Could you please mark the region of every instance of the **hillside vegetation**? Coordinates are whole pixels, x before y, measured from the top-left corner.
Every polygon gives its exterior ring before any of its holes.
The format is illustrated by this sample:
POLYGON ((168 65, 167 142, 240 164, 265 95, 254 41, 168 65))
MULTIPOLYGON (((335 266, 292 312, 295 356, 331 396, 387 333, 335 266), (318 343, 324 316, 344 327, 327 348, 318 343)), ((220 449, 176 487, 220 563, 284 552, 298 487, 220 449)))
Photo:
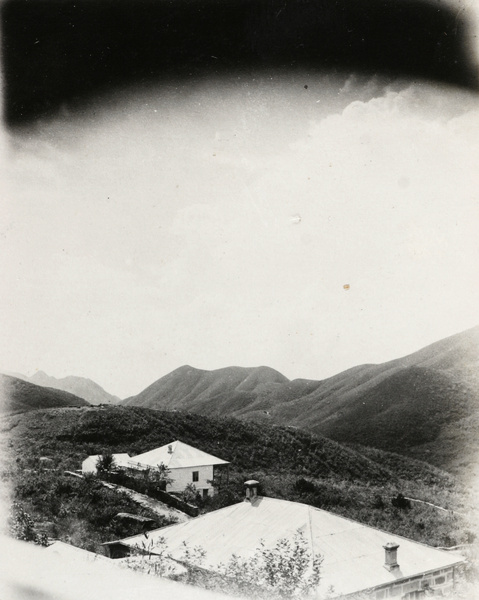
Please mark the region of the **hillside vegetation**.
POLYGON ((238 418, 294 426, 324 435, 343 443, 361 444, 414 456, 455 472, 465 472, 475 460, 475 427, 479 414, 479 326, 438 342, 408 356, 378 365, 361 365, 322 381, 300 379, 291 381, 268 367, 248 368, 231 367, 212 371, 197 370, 189 366, 181 367, 152 384, 141 393, 122 402, 125 406, 139 406, 164 410, 183 410, 210 416, 234 416, 238 418))
POLYGON ((12 376, 0 374, 0 410, 4 413, 9 413, 22 412, 44 408, 74 406, 87 406, 90 404, 86 400, 70 393, 54 389, 41 387, 12 376))
MULTIPOLYGON (((450 475, 427 464, 386 452, 346 448, 335 442, 314 434, 290 428, 243 422, 225 418, 206 418, 200 415, 124 407, 85 407, 42 410, 3 417, 1 421, 4 444, 3 453, 8 459, 2 477, 13 486, 13 496, 32 516, 38 524, 53 523, 60 538, 71 541, 75 531, 83 529, 89 535, 74 537, 75 543, 100 550, 100 542, 115 538, 111 511, 100 509, 103 538, 93 535, 90 520, 97 513, 82 495, 87 492, 75 481, 67 483, 62 471, 78 469, 86 456, 106 452, 128 452, 132 456, 178 439, 230 462, 230 483, 222 486, 218 495, 202 508, 209 510, 243 499, 243 481, 253 478, 260 481, 263 494, 311 504, 366 523, 434 545, 450 546, 472 540, 474 536, 465 517, 472 505, 465 489, 450 475), (417 503, 402 505, 398 500, 399 494, 441 506, 448 510, 439 510, 428 505, 417 503), (50 470, 43 472, 41 458, 51 458, 50 470), (88 504, 93 512, 84 509, 88 504)), ((95 492, 100 507, 107 501, 95 492)), ((122 510, 133 511, 130 505, 122 510)), ((116 499, 112 504, 118 512, 116 499)))

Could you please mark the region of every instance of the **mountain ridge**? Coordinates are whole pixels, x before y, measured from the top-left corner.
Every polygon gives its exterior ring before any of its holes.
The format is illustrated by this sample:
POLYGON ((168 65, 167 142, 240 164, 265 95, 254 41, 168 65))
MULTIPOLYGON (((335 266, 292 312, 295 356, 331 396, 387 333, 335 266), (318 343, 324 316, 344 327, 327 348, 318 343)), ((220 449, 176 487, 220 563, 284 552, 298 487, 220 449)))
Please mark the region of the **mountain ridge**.
POLYGON ((154 382, 139 394, 126 399, 120 404, 165 410, 182 410, 210 416, 227 416, 299 427, 344 443, 359 444, 413 455, 443 467, 451 463, 452 456, 461 450, 441 449, 442 434, 463 439, 465 447, 471 446, 472 428, 466 425, 479 416, 479 325, 471 329, 440 340, 406 356, 382 363, 358 365, 324 380, 288 379, 279 372, 267 367, 228 367, 211 371, 202 370, 186 365, 175 370, 154 382))
POLYGON ((19 373, 4 373, 10 375, 39 386, 64 391, 84 399, 90 404, 94 405, 103 404, 115 404, 119 402, 120 398, 108 393, 99 384, 88 378, 72 375, 61 378, 57 378, 49 375, 40 369, 31 376, 24 375, 19 373))
POLYGON ((0 411, 3 413, 21 413, 39 409, 65 407, 79 407, 90 406, 90 404, 84 399, 65 391, 36 385, 22 379, 0 373, 0 411))

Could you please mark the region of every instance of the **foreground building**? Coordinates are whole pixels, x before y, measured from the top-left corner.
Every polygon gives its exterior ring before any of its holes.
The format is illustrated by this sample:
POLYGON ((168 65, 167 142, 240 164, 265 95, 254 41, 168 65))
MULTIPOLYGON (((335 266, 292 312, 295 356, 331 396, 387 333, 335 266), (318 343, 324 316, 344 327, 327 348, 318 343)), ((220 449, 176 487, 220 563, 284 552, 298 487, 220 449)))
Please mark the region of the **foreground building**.
MULTIPOLYGON (((180 441, 174 442, 133 457, 126 454, 114 454, 115 464, 123 469, 135 472, 140 472, 156 468, 161 464, 169 470, 169 478, 173 481, 165 487, 167 492, 182 492, 188 484, 193 484, 203 497, 211 495, 214 491, 211 481, 213 480, 215 467, 224 466, 228 468, 228 462, 191 446, 180 441)), ((82 472, 96 472, 96 466, 99 455, 87 457, 82 464, 82 472)))
POLYGON ((185 543, 190 547, 200 546, 207 554, 199 566, 215 574, 233 554, 243 558, 250 558, 263 540, 266 547, 272 547, 282 538, 293 539, 298 531, 302 533, 311 555, 323 557, 318 596, 338 597, 368 593, 370 598, 377 600, 395 598, 407 600, 445 591, 453 587, 457 569, 465 562, 463 557, 391 534, 304 504, 257 496, 257 482, 247 482, 247 497, 245 501, 207 514, 187 522, 152 531, 145 535, 131 537, 105 544, 110 557, 126 556, 132 549, 147 549, 152 554, 161 553, 166 546, 170 557, 181 562, 185 543))
POLYGON ((180 600, 229 600, 226 596, 212 593, 163 578, 147 576, 130 569, 122 568, 122 561, 117 561, 58 542, 47 548, 27 542, 15 540, 6 536, 0 536, 0 546, 2 550, 2 562, 0 582, 0 599, 7 600, 128 600, 136 599, 147 600, 169 599, 180 600), (27 565, 27 569, 20 566, 27 565))

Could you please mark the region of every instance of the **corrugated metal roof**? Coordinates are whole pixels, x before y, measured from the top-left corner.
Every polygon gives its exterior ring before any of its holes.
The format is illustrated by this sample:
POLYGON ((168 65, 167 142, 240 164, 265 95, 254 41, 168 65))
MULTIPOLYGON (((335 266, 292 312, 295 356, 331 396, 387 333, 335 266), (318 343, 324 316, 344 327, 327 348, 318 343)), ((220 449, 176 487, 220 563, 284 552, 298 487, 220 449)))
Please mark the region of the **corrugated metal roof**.
POLYGON ((115 562, 103 555, 98 554, 57 540, 53 541, 46 549, 47 552, 63 556, 70 557, 76 561, 80 560, 85 561, 98 561, 110 564, 115 566, 115 562))
POLYGON ((156 467, 162 463, 170 469, 181 468, 206 466, 224 464, 228 464, 228 462, 193 447, 180 441, 176 441, 131 458, 136 462, 145 465, 156 467))
POLYGON ((292 539, 298 530, 304 533, 304 537, 314 555, 323 557, 319 590, 324 592, 332 586, 336 595, 350 594, 389 583, 425 572, 433 571, 465 561, 462 557, 415 542, 406 538, 385 532, 307 505, 277 499, 258 497, 252 503, 244 502, 212 512, 185 523, 175 525, 149 532, 146 537, 142 535, 123 539, 122 543, 132 546, 148 547, 152 553, 163 538, 172 558, 180 559, 184 552, 184 541, 190 549, 199 545, 207 552, 202 567, 215 571, 220 563, 226 563, 233 554, 243 557, 251 556, 263 540, 267 547, 272 547, 282 538, 292 539), (398 557, 399 569, 391 572, 384 567, 385 552, 382 546, 389 542, 399 543, 398 557))

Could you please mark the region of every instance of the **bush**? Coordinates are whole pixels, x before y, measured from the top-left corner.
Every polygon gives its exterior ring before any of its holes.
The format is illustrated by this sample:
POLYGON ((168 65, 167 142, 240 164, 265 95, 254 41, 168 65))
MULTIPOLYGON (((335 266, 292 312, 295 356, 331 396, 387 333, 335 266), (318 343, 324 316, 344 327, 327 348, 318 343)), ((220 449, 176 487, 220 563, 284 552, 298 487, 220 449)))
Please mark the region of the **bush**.
POLYGON ((221 571, 227 580, 227 591, 256 598, 304 598, 314 594, 320 580, 320 569, 322 558, 312 556, 302 533, 298 531, 292 541, 286 538, 280 539, 272 549, 266 548, 263 542, 251 558, 244 559, 234 555, 227 564, 221 566, 221 571))
POLYGON ((98 457, 96 464, 97 472, 100 473, 105 473, 114 472, 117 467, 115 459, 111 451, 104 451, 104 453, 98 457))
POLYGON ((376 509, 381 509, 381 510, 385 508, 385 504, 383 499, 381 495, 380 494, 376 494, 374 498, 374 500, 372 504, 372 507, 376 509))
POLYGON ((316 485, 312 482, 303 478, 296 479, 294 486, 294 490, 301 495, 308 494, 313 494, 318 491, 316 485))
POLYGON ((33 542, 40 545, 47 546, 48 544, 48 539, 46 535, 37 533, 34 522, 30 515, 18 503, 14 503, 11 510, 11 514, 9 520, 9 530, 12 537, 20 540, 33 542))
POLYGON ((399 493, 398 493, 396 497, 392 499, 391 503, 395 508, 404 509, 410 509, 411 507, 411 502, 409 499, 405 498, 403 494, 399 493))

